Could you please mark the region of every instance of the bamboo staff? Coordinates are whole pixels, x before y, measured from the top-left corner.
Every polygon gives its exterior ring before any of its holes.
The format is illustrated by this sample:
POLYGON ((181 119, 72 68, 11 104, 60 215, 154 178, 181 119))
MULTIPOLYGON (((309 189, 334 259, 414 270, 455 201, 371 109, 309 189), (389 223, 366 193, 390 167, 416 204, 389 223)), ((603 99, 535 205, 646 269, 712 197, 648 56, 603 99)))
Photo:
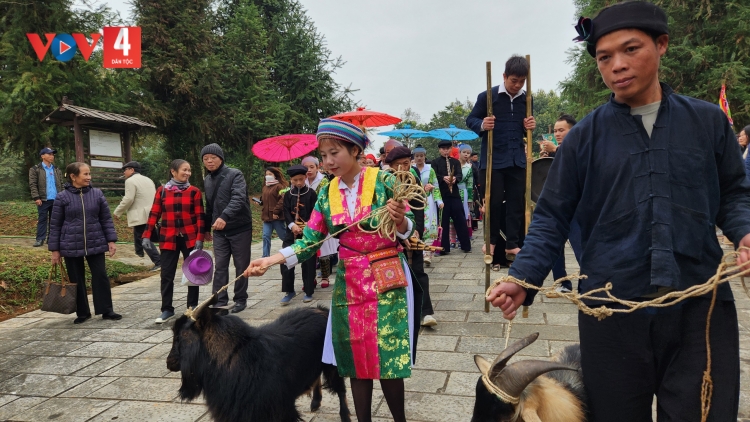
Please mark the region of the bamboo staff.
MULTIPOLYGON (((525 209, 525 232, 527 235, 528 232, 532 214, 531 187, 532 171, 532 143, 533 131, 527 129, 526 134, 526 154, 527 162, 526 168, 525 209)), ((530 55, 526 55, 526 59, 529 65, 529 70, 526 82, 526 118, 532 116, 532 102, 531 79, 530 55)))
MULTIPOLYGON (((493 130, 488 130, 486 134, 487 140, 486 174, 485 181, 484 214, 484 230, 485 250, 484 261, 486 265, 485 272, 485 287, 489 288, 490 284, 491 266, 493 259, 491 252, 490 238, 490 210, 492 159, 493 135, 493 130)), ((487 61, 486 64, 487 104, 487 116, 492 117, 492 93, 491 70, 491 62, 487 61)), ((485 302, 485 312, 489 313, 489 302, 485 302)))
MULTIPOLYGON (((528 234, 528 232, 532 216, 533 206, 531 199, 532 160, 532 147, 533 131, 527 129, 526 156, 527 160, 526 173, 525 202, 525 233, 528 234)), ((532 106, 531 76, 530 55, 526 55, 526 59, 529 65, 529 70, 526 82, 526 118, 530 117, 533 113, 532 106)), ((528 318, 529 311, 527 306, 522 306, 522 318, 528 318)))

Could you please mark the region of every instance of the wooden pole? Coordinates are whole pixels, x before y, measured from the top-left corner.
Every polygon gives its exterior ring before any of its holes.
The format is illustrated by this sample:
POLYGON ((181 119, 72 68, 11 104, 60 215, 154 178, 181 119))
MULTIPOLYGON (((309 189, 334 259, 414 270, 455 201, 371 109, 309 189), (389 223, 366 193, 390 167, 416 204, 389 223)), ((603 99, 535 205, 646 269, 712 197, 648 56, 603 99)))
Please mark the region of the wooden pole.
MULTIPOLYGON (((484 261, 486 265, 485 272, 485 292, 490 286, 491 265, 494 258, 491 253, 490 236, 490 213, 491 184, 492 162, 493 138, 493 130, 488 130, 486 134, 487 144, 486 170, 485 185, 484 208, 483 224, 485 249, 484 261)), ((492 116, 492 93, 491 70, 491 61, 486 63, 487 104, 487 117, 492 116)), ((489 302, 485 301, 485 312, 489 314, 489 302)))
MULTIPOLYGON (((533 130, 526 130, 526 159, 527 157, 526 174, 525 201, 525 233, 528 233, 529 226, 531 221, 532 212, 531 189, 532 163, 532 154, 533 130)), ((526 55, 526 59, 529 65, 529 71, 526 82, 526 118, 532 116, 532 102, 531 79, 530 55, 526 55)))
POLYGON ((79 120, 77 113, 74 117, 74 132, 75 148, 76 162, 84 162, 84 157, 83 136, 81 128, 78 120, 79 120))
POLYGON ((126 163, 132 161, 131 135, 132 134, 128 131, 121 133, 121 136, 123 144, 123 148, 124 162, 126 163))
MULTIPOLYGON (((533 204, 531 198, 532 156, 533 134, 533 130, 527 130, 526 155, 527 160, 526 173, 525 202, 525 233, 528 234, 530 224, 533 210, 533 204)), ((531 76, 530 55, 526 55, 526 59, 529 65, 529 71, 526 83, 526 116, 529 117, 533 115, 532 104, 531 76)), ((522 318, 528 318, 528 306, 522 306, 522 318)))

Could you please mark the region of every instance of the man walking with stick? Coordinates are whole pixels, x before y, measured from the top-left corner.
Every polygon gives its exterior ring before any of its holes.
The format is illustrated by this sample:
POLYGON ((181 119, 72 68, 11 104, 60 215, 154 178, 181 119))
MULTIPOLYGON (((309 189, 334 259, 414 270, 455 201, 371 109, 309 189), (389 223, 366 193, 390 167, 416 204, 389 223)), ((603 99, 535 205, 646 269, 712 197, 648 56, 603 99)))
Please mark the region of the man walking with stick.
MULTIPOLYGON (((701 284, 713 277, 723 256, 714 231, 717 225, 737 247, 750 247, 750 184, 743 171, 739 147, 726 117, 716 105, 674 93, 668 85, 659 82, 659 64, 669 45, 667 17, 662 9, 648 2, 634 1, 616 4, 602 10, 593 20, 582 18, 576 28, 612 94, 610 100, 574 126, 558 149, 523 247, 508 276, 540 287, 560 253, 572 223, 580 227, 580 272, 588 277, 579 281, 578 291, 582 294, 612 283, 612 296, 640 303, 701 284)), ((584 384, 589 398, 590 421, 624 422, 651 420, 653 396, 657 397, 658 420, 701 421, 701 388, 704 369, 710 364, 713 392, 706 421, 736 421, 739 396, 739 339, 737 314, 729 284, 719 284, 709 326, 711 359, 707 360, 706 319, 712 301, 706 297, 692 297, 669 307, 639 309, 630 313, 617 313, 602 320, 580 313, 578 318, 584 384)), ((512 282, 504 282, 492 290, 486 299, 512 320, 519 306, 533 302, 534 290, 526 290, 512 282)), ((740 253, 739 265, 748 263, 748 250, 740 253)), ((621 310, 624 305, 608 305, 621 310)))

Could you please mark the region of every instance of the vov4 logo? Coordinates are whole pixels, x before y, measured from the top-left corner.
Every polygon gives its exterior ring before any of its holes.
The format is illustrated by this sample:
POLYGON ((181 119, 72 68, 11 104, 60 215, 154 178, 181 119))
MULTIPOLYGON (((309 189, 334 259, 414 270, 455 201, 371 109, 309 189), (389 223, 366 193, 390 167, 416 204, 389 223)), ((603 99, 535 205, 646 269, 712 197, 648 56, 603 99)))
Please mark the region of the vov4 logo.
POLYGON ((103 52, 103 68, 141 68, 141 27, 104 27, 102 33, 90 33, 90 40, 83 34, 79 33, 67 34, 45 33, 46 45, 38 34, 28 33, 26 35, 40 61, 44 60, 47 52, 50 51, 56 60, 66 62, 72 59, 79 49, 84 60, 88 61, 91 55, 101 39, 103 52))

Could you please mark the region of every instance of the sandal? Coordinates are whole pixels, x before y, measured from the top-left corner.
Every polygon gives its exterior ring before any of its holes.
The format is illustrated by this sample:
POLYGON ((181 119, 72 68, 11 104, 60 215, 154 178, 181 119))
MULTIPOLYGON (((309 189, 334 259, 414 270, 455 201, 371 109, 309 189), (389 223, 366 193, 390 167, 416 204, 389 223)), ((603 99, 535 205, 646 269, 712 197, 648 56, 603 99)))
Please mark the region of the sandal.
POLYGON ((328 278, 322 278, 321 281, 321 288, 328 288, 330 285, 328 278))
POLYGON ((498 264, 493 264, 491 268, 493 270, 491 271, 499 272, 501 268, 502 267, 498 264))

